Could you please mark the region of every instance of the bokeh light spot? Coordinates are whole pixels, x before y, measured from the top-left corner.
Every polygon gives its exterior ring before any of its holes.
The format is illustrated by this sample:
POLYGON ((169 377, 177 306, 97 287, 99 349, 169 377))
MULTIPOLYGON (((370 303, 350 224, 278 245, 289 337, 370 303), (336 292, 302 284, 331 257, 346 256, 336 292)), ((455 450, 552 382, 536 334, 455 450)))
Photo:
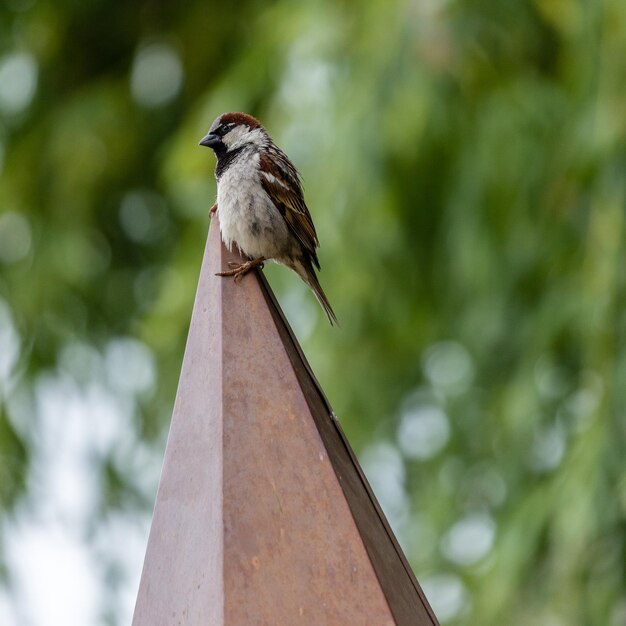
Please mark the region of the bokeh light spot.
POLYGON ((156 376, 156 368, 153 355, 149 348, 140 341, 130 338, 121 338, 110 341, 106 348, 104 358, 107 376, 113 388, 130 394, 147 392, 153 388, 156 376))
POLYGON ((177 52, 169 45, 162 43, 154 43, 139 49, 134 60, 131 73, 131 93, 136 102, 145 107, 158 107, 172 100, 180 91, 183 80, 183 68, 181 60, 177 52))
POLYGON ((449 420, 443 410, 438 407, 426 405, 413 407, 403 412, 397 433, 398 443, 403 453, 409 458, 423 460, 436 456, 447 444, 450 434, 449 420))
POLYGON ((491 549, 495 538, 496 528, 494 520, 487 513, 473 513, 457 521, 444 536, 441 546, 443 554, 451 561, 460 565, 472 565, 487 555, 491 549))
POLYGON ((37 64, 33 56, 26 52, 14 52, 5 56, 0 62, 0 111, 6 114, 16 114, 22 112, 31 102, 36 92, 38 69, 37 64))
POLYGON ((7 383, 12 374, 20 354, 20 339, 13 323, 11 313, 8 306, 4 301, 0 299, 0 392, 7 383))
POLYGON ((473 377, 474 369, 472 361, 468 352, 461 344, 451 341, 444 341, 431 346, 426 352, 423 362, 424 373, 433 386, 449 393, 459 393, 467 389, 473 377))
POLYGON ((560 463, 565 452, 566 446, 565 434, 563 429, 558 423, 545 428, 539 429, 535 434, 531 451, 530 464, 533 469, 538 472, 548 472, 554 470, 560 463))
POLYGON ((361 456, 362 466, 373 489, 395 532, 397 532, 408 514, 409 505, 405 485, 405 478, 406 472, 403 459, 397 447, 389 442, 379 442, 373 444, 364 450, 361 456))

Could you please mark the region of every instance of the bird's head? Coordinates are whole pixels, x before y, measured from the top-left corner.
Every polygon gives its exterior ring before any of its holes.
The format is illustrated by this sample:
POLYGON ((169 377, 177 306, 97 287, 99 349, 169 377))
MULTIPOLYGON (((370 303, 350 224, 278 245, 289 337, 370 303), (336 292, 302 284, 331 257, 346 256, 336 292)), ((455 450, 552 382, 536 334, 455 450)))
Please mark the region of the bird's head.
POLYGON ((261 146, 268 140, 266 132, 258 120, 248 114, 236 112, 237 113, 225 113, 221 115, 214 121, 205 137, 200 141, 199 145, 212 148, 218 156, 250 144, 261 146))

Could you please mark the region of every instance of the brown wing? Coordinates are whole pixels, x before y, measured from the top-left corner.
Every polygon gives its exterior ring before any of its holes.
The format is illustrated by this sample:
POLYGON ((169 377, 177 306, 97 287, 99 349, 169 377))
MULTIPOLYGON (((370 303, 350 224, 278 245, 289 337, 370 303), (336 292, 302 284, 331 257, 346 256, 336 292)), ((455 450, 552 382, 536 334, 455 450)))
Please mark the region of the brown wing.
POLYGON ((261 184, 279 210, 290 229, 302 245, 304 256, 309 260, 319 269, 319 262, 315 251, 319 244, 312 219, 304 200, 302 188, 297 171, 286 155, 278 147, 272 146, 268 151, 260 156, 261 184))

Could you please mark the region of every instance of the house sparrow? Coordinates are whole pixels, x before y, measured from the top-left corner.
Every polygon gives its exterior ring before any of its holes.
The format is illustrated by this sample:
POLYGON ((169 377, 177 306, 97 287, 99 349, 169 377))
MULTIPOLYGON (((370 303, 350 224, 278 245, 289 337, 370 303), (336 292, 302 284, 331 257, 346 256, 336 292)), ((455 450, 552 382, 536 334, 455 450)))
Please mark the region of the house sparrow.
POLYGON ((221 276, 233 276, 236 283, 251 269, 263 266, 265 260, 273 260, 288 267, 298 274, 312 290, 325 312, 331 324, 337 323, 337 318, 317 278, 314 268, 320 269, 316 249, 319 244, 314 225, 304 200, 299 173, 283 151, 275 145, 259 121, 244 113, 225 113, 216 119, 199 145, 212 148, 217 156, 215 174, 217 182, 217 201, 210 213, 219 210, 222 240, 230 250, 235 243, 248 260, 242 264, 231 264, 232 270, 217 274, 221 276))

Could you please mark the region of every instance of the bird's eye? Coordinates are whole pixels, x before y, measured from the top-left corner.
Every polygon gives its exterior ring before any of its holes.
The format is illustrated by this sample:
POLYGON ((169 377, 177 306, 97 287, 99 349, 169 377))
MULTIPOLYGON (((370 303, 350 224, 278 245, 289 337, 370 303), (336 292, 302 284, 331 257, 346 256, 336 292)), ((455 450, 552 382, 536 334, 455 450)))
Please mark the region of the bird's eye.
POLYGON ((230 123, 226 124, 223 124, 217 129, 216 134, 223 136, 229 132, 235 125, 236 124, 230 123))

